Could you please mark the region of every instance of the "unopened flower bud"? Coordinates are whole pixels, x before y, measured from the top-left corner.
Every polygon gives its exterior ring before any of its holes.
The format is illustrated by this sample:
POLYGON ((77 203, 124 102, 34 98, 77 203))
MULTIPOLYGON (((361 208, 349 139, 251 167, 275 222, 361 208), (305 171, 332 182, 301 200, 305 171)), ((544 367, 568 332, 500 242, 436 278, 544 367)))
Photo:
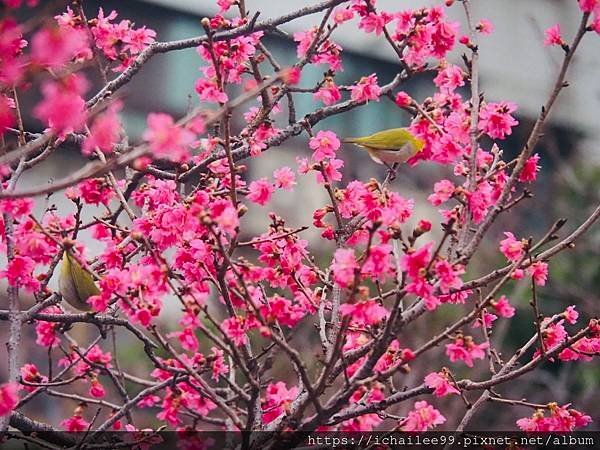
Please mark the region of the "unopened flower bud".
POLYGON ((430 231, 432 227, 431 222, 430 222, 426 220, 420 220, 414 232, 415 237, 417 237, 425 233, 430 231))
POLYGON ((135 170, 139 171, 143 171, 150 165, 151 161, 150 157, 144 156, 139 158, 138 158, 133 162, 132 166, 135 170))

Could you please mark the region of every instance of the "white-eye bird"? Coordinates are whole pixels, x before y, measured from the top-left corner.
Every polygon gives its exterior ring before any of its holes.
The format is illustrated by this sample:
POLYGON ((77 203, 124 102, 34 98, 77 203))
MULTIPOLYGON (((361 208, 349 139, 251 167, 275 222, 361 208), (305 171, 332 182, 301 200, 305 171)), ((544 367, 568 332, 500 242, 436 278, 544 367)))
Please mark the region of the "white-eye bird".
POLYGON ((90 272, 82 267, 75 257, 71 254, 69 249, 66 249, 63 254, 63 260, 60 273, 59 282, 59 291, 62 296, 70 305, 79 310, 84 311, 91 311, 91 307, 87 302, 88 298, 95 295, 99 295, 100 291, 95 283, 93 278, 90 272))
POLYGON ((371 158, 377 163, 389 166, 396 163, 404 163, 422 150, 425 144, 423 140, 417 137, 406 128, 395 128, 380 131, 368 136, 342 139, 342 143, 349 143, 354 144, 368 152, 371 158))

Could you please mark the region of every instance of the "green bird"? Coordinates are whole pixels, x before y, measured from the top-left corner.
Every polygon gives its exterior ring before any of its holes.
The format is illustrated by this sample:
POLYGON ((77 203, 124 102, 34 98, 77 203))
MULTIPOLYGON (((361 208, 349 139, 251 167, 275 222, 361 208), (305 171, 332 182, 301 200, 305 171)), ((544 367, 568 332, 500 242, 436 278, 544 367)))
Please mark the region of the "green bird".
POLYGON ((354 144, 368 152, 372 160, 379 164, 384 164, 388 166, 398 163, 404 163, 422 150, 425 144, 423 140, 417 137, 406 128, 394 128, 380 131, 368 136, 342 139, 342 143, 349 143, 354 144))
POLYGON ((92 296, 101 294, 90 272, 82 267, 75 257, 74 257, 68 249, 64 251, 59 280, 59 290, 62 296, 70 305, 79 310, 84 311, 91 311, 91 306, 87 303, 87 299, 92 296))

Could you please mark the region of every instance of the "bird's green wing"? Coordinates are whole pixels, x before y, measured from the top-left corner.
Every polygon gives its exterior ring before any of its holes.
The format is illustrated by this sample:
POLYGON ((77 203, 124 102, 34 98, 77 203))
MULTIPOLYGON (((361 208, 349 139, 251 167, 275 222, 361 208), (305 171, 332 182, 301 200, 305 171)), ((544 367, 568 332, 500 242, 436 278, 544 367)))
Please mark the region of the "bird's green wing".
POLYGON ((390 150, 392 151, 401 149, 406 143, 410 142, 412 135, 409 131, 403 128, 395 128, 381 131, 368 136, 345 139, 345 142, 361 145, 376 150, 390 150))
POLYGON ((71 275, 75 285, 79 299, 85 303, 90 296, 99 295, 100 291, 96 285, 91 274, 80 265, 77 261, 73 261, 73 257, 67 252, 67 257, 69 261, 69 268, 71 272, 71 275))

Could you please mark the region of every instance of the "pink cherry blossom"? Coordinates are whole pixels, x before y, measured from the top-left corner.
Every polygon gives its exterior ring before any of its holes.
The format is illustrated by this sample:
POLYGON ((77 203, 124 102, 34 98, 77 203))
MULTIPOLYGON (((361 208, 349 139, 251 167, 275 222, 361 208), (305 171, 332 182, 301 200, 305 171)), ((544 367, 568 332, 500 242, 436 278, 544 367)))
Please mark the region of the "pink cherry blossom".
POLYGON ((270 201, 272 195, 275 189, 272 183, 268 182, 267 178, 262 178, 262 179, 251 182, 249 186, 249 193, 246 197, 253 202, 263 206, 270 201))
POLYGON ((407 432, 423 432, 436 427, 438 425, 443 424, 446 420, 443 415, 426 401, 419 401, 414 404, 414 409, 410 411, 405 419, 400 422, 401 430, 407 432))
POLYGON ((600 2, 597 0, 578 0, 579 6, 583 12, 591 13, 600 10, 600 2))
POLYGON ((453 265, 445 260, 439 260, 434 265, 434 272, 439 281, 440 291, 445 294, 449 293, 452 290, 456 290, 461 288, 463 284, 462 280, 460 277, 465 271, 462 265, 453 265))
POLYGON ((321 163, 323 166, 323 170, 318 172, 316 176, 318 184, 330 183, 334 181, 341 181, 342 177, 342 173, 337 169, 341 169, 344 165, 344 161, 337 159, 333 159, 329 160, 326 160, 321 163))
POLYGON ((493 33, 494 29, 493 23, 487 19, 481 19, 476 27, 479 32, 483 35, 488 35, 493 33))
POLYGON ((494 321, 499 317, 495 315, 490 313, 485 310, 484 310, 481 315, 481 316, 476 319, 472 326, 474 328, 478 328, 482 326, 488 329, 492 327, 494 321))
POLYGON ((198 351, 199 343, 194 331, 192 327, 186 326, 188 327, 184 327, 182 331, 178 331, 168 334, 167 337, 172 338, 174 337, 178 339, 180 344, 183 349, 193 352, 198 351))
POLYGON ((543 336, 544 343, 546 351, 550 351, 555 348, 562 344, 568 336, 568 334, 563 325, 564 321, 565 320, 561 320, 556 323, 549 324, 544 331, 543 336))
POLYGON ((442 302, 442 296, 438 296, 434 295, 434 289, 431 283, 424 278, 416 278, 406 286, 406 291, 418 297, 422 298, 428 311, 432 311, 436 309, 442 302))
POLYGON ((213 359, 212 368, 212 379, 216 381, 222 376, 229 372, 229 367, 225 364, 224 353, 223 351, 213 346, 211 349, 213 359))
POLYGON ((96 379, 92 380, 91 385, 89 391, 90 396, 94 397, 95 398, 104 398, 106 394, 105 390, 102 384, 96 379))
POLYGON ((519 269, 514 270, 514 271, 511 276, 511 278, 515 280, 519 280, 523 279, 525 275, 525 271, 524 270, 519 268, 519 269))
POLYGON ((435 206, 438 206, 447 201, 454 195, 455 190, 455 186, 451 181, 447 180, 442 180, 435 183, 434 188, 434 193, 428 197, 428 201, 435 206))
POLYGON ((516 103, 503 101, 504 102, 492 103, 488 103, 483 105, 480 112, 479 130, 485 133, 492 139, 503 139, 508 135, 512 134, 512 127, 516 126, 519 122, 510 115, 517 109, 516 103))
POLYGON ((485 355, 485 351, 490 345, 486 342, 477 345, 470 336, 465 337, 459 336, 455 339, 454 343, 446 344, 446 352, 451 362, 455 362, 459 360, 463 361, 468 367, 473 367, 474 363, 473 362, 474 359, 484 359, 485 355))
POLYGON ((448 372, 444 370, 438 373, 434 372, 427 375, 424 380, 426 386, 430 388, 434 389, 433 394, 438 397, 442 397, 451 394, 460 394, 460 391, 452 383, 447 373, 448 372))
POLYGON ((351 99, 358 102, 367 102, 371 100, 379 101, 379 97, 381 93, 381 88, 377 84, 377 74, 371 74, 371 75, 363 77, 359 80, 359 82, 351 87, 351 99))
POLYGON ((220 13, 222 13, 227 11, 236 3, 235 0, 217 0, 217 3, 220 8, 220 13))
POLYGON ((357 304, 348 304, 348 303, 341 305, 340 310, 343 315, 351 316, 353 325, 354 324, 362 326, 370 325, 374 325, 380 322, 389 316, 389 311, 374 300, 369 300, 356 303, 357 304))
POLYGON ((372 245, 368 254, 368 256, 363 265, 361 275, 383 282, 389 277, 392 276, 392 272, 393 268, 391 262, 391 257, 392 247, 388 244, 380 244, 378 245, 372 245))
POLYGON ((537 261, 527 268, 527 272, 533 279, 536 285, 541 286, 545 286, 548 274, 548 264, 541 261, 537 261))
POLYGON ((576 306, 572 305, 568 307, 567 307, 564 313, 563 314, 565 318, 566 321, 571 324, 575 324, 577 321, 579 317, 579 313, 575 310, 576 306))
POLYGON ((492 305, 495 311, 500 316, 505 318, 509 318, 513 317, 515 313, 515 309, 510 303, 506 296, 502 295, 497 301, 492 301, 492 305))
POLYGON ((322 161, 331 158, 335 158, 336 152, 340 147, 340 141, 334 132, 330 131, 320 131, 309 141, 309 147, 314 151, 313 158, 316 161, 322 161))
POLYGON ((354 250, 341 248, 336 250, 334 257, 334 261, 331 267, 333 273, 333 277, 336 283, 343 287, 350 287, 354 282, 355 276, 359 266, 357 262, 354 250))
POLYGON ((391 21, 393 17, 391 14, 384 12, 378 14, 371 12, 366 15, 362 17, 359 23, 358 27, 363 30, 367 33, 373 33, 377 36, 381 35, 386 25, 391 21))
POLYGON ((298 67, 290 67, 280 71, 282 81, 286 84, 292 86, 298 85, 300 83, 302 74, 302 69, 298 67))
MULTIPOLYGON (((57 334, 56 330, 60 327, 60 324, 55 322, 38 321, 35 329, 37 337, 36 340, 36 344, 44 347, 48 347, 52 348, 58 346, 60 342, 60 338, 57 334)), ((55 306, 51 306, 44 310, 45 313, 54 314, 60 314, 61 310, 55 306)))
MULTIPOLYGON (((15 388, 44 396, 50 391, 42 386, 60 373, 56 389, 90 398, 58 418, 33 417, 76 433, 110 420, 110 429, 131 431, 131 440, 153 431, 139 430, 120 415, 148 407, 140 417, 175 430, 187 450, 213 445, 194 436, 194 431, 219 427, 293 430, 296 425, 310 423, 320 432, 364 432, 393 425, 383 409, 399 394, 385 379, 397 375, 406 393, 419 392, 417 403, 387 411, 399 415, 396 429, 408 432, 425 432, 447 421, 429 399, 459 404, 464 379, 485 383, 493 374, 477 375, 471 368, 477 363, 485 369, 492 340, 503 360, 511 346, 492 333, 499 318, 514 318, 517 309, 493 287, 503 274, 526 285, 546 285, 550 253, 529 257, 530 243, 507 230, 497 243, 511 270, 483 249, 498 231, 496 214, 528 184, 541 177, 541 154, 531 153, 518 166, 508 144, 493 143, 517 133, 516 103, 483 93, 475 123, 470 92, 476 73, 469 62, 474 52, 485 58, 485 37, 494 29, 490 21, 473 15, 472 30, 448 17, 453 0, 434 6, 402 4, 390 12, 377 0, 347 0, 321 14, 305 15, 305 26, 292 34, 296 53, 289 61, 264 37, 273 32, 246 1, 212 0, 218 13, 201 20, 201 37, 155 44, 156 32, 110 10, 86 11, 87 17, 73 4, 53 19, 26 20, 34 11, 12 11, 36 0, 3 0, 5 14, 0 20, 0 135, 6 147, 0 168, 0 251, 4 256, 0 279, 19 292, 21 310, 37 313, 22 322, 22 347, 30 337, 39 346, 26 361, 52 356, 42 367, 29 362, 20 367, 20 385, 0 385, 0 415, 10 415, 20 400, 15 388), (145 130, 125 130, 118 114, 130 87, 147 72, 150 56, 195 45, 199 69, 192 81, 199 110, 149 113, 145 130), (358 135, 348 111, 382 97, 384 80, 386 100, 394 101, 397 115, 377 124, 375 130, 404 125, 425 144, 398 172, 397 182, 384 167, 344 167, 337 131, 358 135), (81 262, 94 268, 100 293, 89 297, 90 313, 74 313, 60 298, 57 286, 62 250, 72 242, 81 262), (373 42, 395 45, 398 75, 364 69, 342 74, 342 58, 352 60, 334 40, 339 27, 373 42), (90 162, 70 178, 61 176, 54 188, 39 180, 40 194, 27 197, 30 169, 52 152, 66 157, 73 146, 90 162), (440 332, 407 322, 433 320, 436 309, 443 320, 469 320, 442 336, 445 356, 460 369, 457 375, 435 363, 436 350, 421 346, 440 332), (162 388, 131 402, 129 411, 103 410, 97 418, 95 405, 123 404, 110 378, 119 364, 127 375, 126 398, 153 384, 162 388), (292 139, 305 140, 312 153, 308 158, 296 157, 297 168, 269 162, 272 154, 292 139), (138 350, 150 358, 143 367, 110 353, 112 327, 120 340, 144 341, 138 350), (425 206, 402 175, 415 170, 431 182, 425 206), (285 202, 309 202, 313 205, 300 220, 286 213, 285 202), (404 80, 419 77, 430 89, 411 91, 404 80), (84 75, 90 72, 97 86, 89 93, 84 75), (233 171, 223 153, 231 150, 237 165, 233 171), (66 184, 63 204, 54 205, 61 192, 51 192, 66 184), (278 192, 298 185, 310 194, 278 192), (105 322, 109 337, 95 330, 98 321, 105 322), (170 345, 172 351, 152 347, 147 340, 170 345), (324 372, 309 359, 315 357, 331 370, 324 372), (425 372, 418 364, 429 359, 432 364, 425 372), (121 193, 133 209, 123 208, 121 193), (478 289, 489 300, 481 305, 478 289)), ((596 318, 580 321, 578 308, 545 306, 538 340, 534 322, 529 323, 535 347, 522 362, 543 360, 571 366, 592 361, 600 352, 600 327, 596 318)), ((585 428, 592 418, 568 404, 546 403, 517 422, 522 430, 562 432, 585 428)), ((600 33, 600 0, 579 0, 571 5, 576 13, 586 12, 585 34, 600 33)), ((545 44, 566 47, 558 24, 546 31, 545 44)), ((523 236, 529 235, 517 213, 498 217, 523 236)), ((288 19, 306 13, 291 11, 275 24, 289 32, 288 19)))
MULTIPOLYGON (((342 70, 340 54, 342 50, 340 46, 328 40, 326 40, 317 47, 314 55, 312 56, 311 61, 314 64, 328 64, 332 71, 342 70)), ((304 58, 315 40, 317 28, 313 27, 311 30, 298 32, 294 33, 293 37, 295 42, 298 42, 297 51, 298 58, 304 58)))
POLYGON ((23 287, 30 292, 36 292, 39 288, 39 282, 35 277, 33 273, 36 265, 33 259, 17 255, 9 261, 6 269, 0 270, 0 276, 6 279, 10 286, 19 286, 23 287))
POLYGON ((413 101, 411 97, 405 92, 403 91, 399 91, 401 92, 398 92, 395 98, 395 102, 399 107, 403 108, 411 105, 413 101))
POLYGON ((433 245, 434 244, 430 242, 419 249, 408 252, 401 258, 401 266, 402 270, 406 271, 410 277, 415 279, 425 276, 425 270, 430 261, 430 251, 433 245))
POLYGON ((297 396, 299 391, 295 386, 288 389, 285 383, 280 381, 276 383, 272 383, 267 386, 266 393, 266 398, 262 401, 263 419, 268 424, 284 413, 297 396))
POLYGON ((208 80, 208 79, 201 78, 196 81, 195 88, 196 91, 200 97, 201 100, 212 103, 225 103, 229 100, 227 94, 220 89, 215 81, 208 80))
POLYGON ((22 49, 27 46, 27 41, 23 40, 22 28, 17 21, 9 17, 0 21, 0 34, 2 37, 0 44, 0 58, 2 58, 2 65, 0 68, 0 81, 4 84, 8 86, 19 83, 25 73, 26 64, 22 57, 22 49))
POLYGON ((130 29, 127 35, 123 40, 124 45, 123 49, 130 52, 132 56, 140 53, 144 50, 151 44, 155 41, 156 33, 155 31, 144 26, 136 29, 130 29))
POLYGON ((520 241, 516 239, 513 233, 509 232, 505 232, 504 234, 506 238, 500 242, 500 250, 509 261, 514 262, 520 259, 523 255, 525 251, 525 245, 524 241, 520 241))
POLYGON ((90 129, 90 134, 85 140, 82 147, 82 154, 89 155, 94 152, 96 148, 106 154, 111 153, 119 140, 122 128, 122 125, 117 114, 120 105, 113 105, 104 113, 99 115, 94 121, 90 129))
POLYGON ((482 222, 493 202, 493 196, 494 192, 493 187, 488 181, 484 181, 477 184, 476 190, 473 192, 467 191, 466 194, 473 221, 473 222, 477 224, 482 222))
POLYGON ((303 31, 294 33, 293 37, 295 42, 298 42, 297 55, 299 58, 304 57, 307 53, 313 42, 316 33, 316 29, 313 29, 309 31, 303 31))
POLYGON ((31 57, 34 64, 45 66, 55 69, 64 65, 81 54, 89 51, 88 42, 89 41, 87 32, 83 29, 72 28, 68 27, 46 27, 37 32, 33 37, 31 43, 31 57))
POLYGON ((431 33, 430 37, 431 53, 432 57, 443 58, 454 47, 457 33, 459 26, 458 22, 450 22, 443 20, 445 19, 443 11, 441 8, 431 8, 429 12, 429 18, 431 21, 431 33))
MULTIPOLYGON (((283 326, 287 326, 291 328, 295 327, 300 320, 304 317, 306 312, 301 305, 295 304, 291 301, 281 296, 276 295, 268 299, 268 305, 264 305, 261 309, 261 314, 268 322, 272 323, 276 322, 283 326)), ((268 331, 266 335, 270 336, 270 331, 268 331)))
MULTIPOLYGON (((132 22, 128 20, 122 20, 118 22, 112 22, 119 16, 114 10, 106 17, 103 10, 100 7, 97 17, 91 24, 91 31, 95 41, 96 46, 104 55, 110 61, 120 61, 119 65, 112 70, 119 72, 124 71, 134 61, 136 56, 154 42, 156 34, 154 30, 144 27, 135 29, 132 22)), ((56 17, 60 24, 75 25, 67 15, 56 17)))
POLYGON ((594 17, 593 21, 591 25, 592 29, 599 35, 600 35, 600 10, 594 17))
POLYGON ((79 192, 79 196, 85 203, 97 205, 101 204, 108 205, 111 199, 116 195, 104 178, 92 178, 81 182, 78 186, 79 192))
POLYGON ((221 230, 231 236, 235 236, 239 223, 239 218, 237 210, 232 204, 230 200, 222 199, 212 202, 210 210, 211 216, 216 222, 221 230))
POLYGON ((375 371, 379 373, 387 372, 400 365, 405 364, 415 359, 414 352, 408 348, 401 348, 399 341, 395 338, 390 344, 386 352, 377 362, 374 368, 375 371))
POLYGON ((295 174, 292 169, 286 166, 275 170, 273 173, 273 176, 275 180, 275 186, 282 189, 288 190, 292 190, 294 185, 296 185, 295 174))
POLYGON ((14 100, 4 94, 0 94, 0 137, 4 135, 6 128, 14 126, 15 122, 15 117, 14 113, 15 105, 14 100))
POLYGON ((558 358, 562 361, 581 361, 588 362, 593 360, 593 356, 600 352, 600 337, 584 337, 569 347, 561 351, 558 358))
POLYGON ((150 113, 147 118, 148 126, 142 137, 149 142, 150 148, 154 155, 159 158, 166 158, 173 161, 182 162, 189 158, 189 148, 195 138, 193 133, 175 124, 173 119, 170 115, 162 113, 150 113))
POLYGON ((317 92, 312 95, 315 100, 321 100, 326 106, 332 105, 336 103, 341 100, 341 94, 338 87, 332 79, 327 79, 324 84, 317 92))
POLYGON ((395 192, 391 192, 387 201, 387 206, 382 208, 375 208, 371 209, 369 216, 371 218, 377 219, 378 215, 382 223, 389 227, 399 227, 401 224, 406 223, 413 213, 414 205, 414 200, 405 198, 395 192))
MULTIPOLYGON (((22 0, 3 0, 4 5, 9 8, 17 8, 21 7, 22 3, 22 0)), ((33 7, 37 5, 39 0, 27 0, 25 4, 29 7, 33 7)))
POLYGON ((549 28, 545 31, 545 36, 544 45, 551 46, 555 45, 560 46, 565 45, 561 35, 561 28, 559 22, 553 26, 549 28))
POLYGON ((14 410, 18 402, 18 386, 14 383, 7 383, 0 385, 0 417, 8 415, 14 410))
POLYGON ((339 8, 334 11, 333 18, 335 23, 340 24, 341 24, 350 20, 354 17, 354 13, 352 10, 343 8, 339 8))
POLYGON ((516 422, 517 426, 523 431, 534 432, 568 432, 585 427, 593 421, 590 416, 573 409, 568 409, 569 405, 560 406, 555 403, 549 403, 550 415, 546 416, 544 411, 539 409, 534 412, 533 416, 520 419, 516 422))
POLYGON ((537 178, 537 174, 541 168, 538 164, 540 157, 537 153, 536 154, 527 159, 522 171, 519 176, 519 182, 534 182, 537 178))
POLYGON ((42 86, 43 100, 34 108, 34 115, 57 134, 62 137, 69 133, 76 131, 80 131, 84 125, 86 119, 85 102, 81 95, 87 90, 87 82, 83 75, 73 74, 60 81, 46 81, 42 86))
POLYGON ((457 88, 465 85, 464 77, 463 72, 458 66, 454 65, 449 65, 444 68, 438 72, 438 75, 434 79, 434 84, 439 87, 441 91, 446 93, 450 93, 454 92, 457 88))
POLYGON ((234 316, 226 319, 222 323, 222 328, 226 335, 234 342, 236 346, 240 346, 245 344, 249 341, 245 330, 244 319, 238 316, 234 316))
POLYGON ((64 431, 73 432, 84 432, 89 428, 90 424, 80 415, 75 415, 61 422, 61 426, 66 430, 64 431))
MULTIPOLYGON (((45 376, 41 375, 38 369, 35 364, 28 363, 21 367, 20 371, 20 375, 23 381, 30 383, 34 383, 38 384, 42 383, 46 383, 49 379, 45 376)), ((25 385, 21 387, 27 392, 33 392, 38 388, 31 386, 25 385)))

